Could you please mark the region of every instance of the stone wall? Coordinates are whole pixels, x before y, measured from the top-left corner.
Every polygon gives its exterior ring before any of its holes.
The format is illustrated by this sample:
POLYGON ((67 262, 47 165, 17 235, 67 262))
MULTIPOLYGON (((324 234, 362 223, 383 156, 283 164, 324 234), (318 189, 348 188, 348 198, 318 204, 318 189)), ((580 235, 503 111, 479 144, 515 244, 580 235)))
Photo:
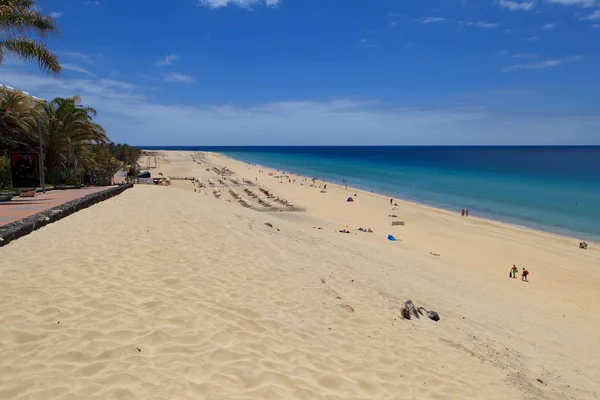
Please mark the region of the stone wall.
POLYGON ((115 196, 132 187, 132 184, 112 187, 99 192, 89 194, 85 196, 60 205, 23 219, 0 227, 0 247, 1 247, 44 226, 57 221, 69 215, 115 196))

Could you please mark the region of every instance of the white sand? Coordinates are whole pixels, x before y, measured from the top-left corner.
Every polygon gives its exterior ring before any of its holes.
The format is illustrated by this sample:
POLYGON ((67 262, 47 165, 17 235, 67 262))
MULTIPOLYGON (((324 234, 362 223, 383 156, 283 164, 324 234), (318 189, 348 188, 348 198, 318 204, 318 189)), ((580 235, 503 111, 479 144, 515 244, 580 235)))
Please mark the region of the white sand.
MULTIPOLYGON (((271 187, 276 193, 308 208, 306 213, 260 213, 192 190, 191 182, 173 182, 175 187, 138 186, 115 198, 85 210, 0 248, 0 399, 410 399, 414 398, 483 399, 591 399, 600 397, 600 255, 594 243, 588 251, 577 250, 577 240, 517 228, 406 203, 391 212, 389 200, 359 192, 356 203, 347 205, 345 189, 328 185, 328 193, 297 184, 282 183, 246 165, 220 157, 210 159, 271 187), (407 299, 440 313, 441 321, 399 319, 398 305, 407 299), (531 270, 530 284, 507 278, 513 263, 531 270), (341 224, 372 227, 376 233, 334 234, 341 224), (387 215, 394 212, 407 226, 391 228, 387 215), (395 244, 384 239, 389 232, 404 240, 395 244)), ((174 151, 160 168, 167 175, 212 176, 186 154, 174 151)))

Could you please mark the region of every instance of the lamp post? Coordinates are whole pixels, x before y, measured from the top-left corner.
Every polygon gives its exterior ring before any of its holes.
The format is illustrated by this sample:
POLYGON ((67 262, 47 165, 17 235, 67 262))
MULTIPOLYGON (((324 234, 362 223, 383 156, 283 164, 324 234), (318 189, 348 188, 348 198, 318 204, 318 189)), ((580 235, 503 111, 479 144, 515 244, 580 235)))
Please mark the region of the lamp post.
POLYGON ((42 127, 42 121, 41 117, 37 117, 37 121, 39 137, 39 147, 40 145, 39 154, 39 166, 41 181, 42 188, 42 192, 44 195, 46 191, 45 178, 44 167, 43 150, 42 127))

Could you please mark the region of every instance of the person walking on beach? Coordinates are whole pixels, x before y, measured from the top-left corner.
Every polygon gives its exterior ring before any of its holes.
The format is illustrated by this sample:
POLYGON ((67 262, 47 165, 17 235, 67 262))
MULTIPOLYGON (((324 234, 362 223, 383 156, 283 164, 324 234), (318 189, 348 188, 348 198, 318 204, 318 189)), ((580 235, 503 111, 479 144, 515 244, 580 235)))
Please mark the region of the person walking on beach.
POLYGON ((390 199, 390 205, 393 205, 393 199, 390 199))
POLYGON ((518 270, 518 269, 514 264, 509 273, 509 277, 512 278, 517 278, 518 270))
POLYGON ((528 279, 529 271, 527 270, 523 267, 522 274, 522 281, 528 282, 528 279))
POLYGON ((132 166, 129 164, 128 163, 125 167, 126 175, 126 183, 131 183, 133 179, 132 176, 133 178, 132 166))
POLYGON ((469 215, 469 211, 467 208, 465 211, 465 216, 468 217, 469 215))
POLYGON ((462 209, 461 214, 462 217, 466 216, 465 215, 465 209, 462 209))

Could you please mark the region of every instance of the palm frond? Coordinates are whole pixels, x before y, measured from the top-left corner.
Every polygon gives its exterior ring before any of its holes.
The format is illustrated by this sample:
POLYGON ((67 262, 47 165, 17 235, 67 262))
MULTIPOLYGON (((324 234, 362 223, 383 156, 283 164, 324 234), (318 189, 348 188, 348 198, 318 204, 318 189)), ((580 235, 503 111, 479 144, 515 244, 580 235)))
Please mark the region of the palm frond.
POLYGON ((0 41, 0 46, 6 50, 17 55, 17 56, 26 60, 36 60, 42 70, 51 72, 55 75, 57 75, 63 70, 55 54, 49 50, 47 46, 32 39, 24 37, 18 38, 10 38, 0 41))
POLYGON ((17 33, 23 34, 28 31, 34 31, 41 36, 45 36, 49 34, 60 35, 60 28, 52 18, 48 15, 44 15, 39 11, 32 8, 0 6, 0 25, 9 32, 9 35, 17 33))

